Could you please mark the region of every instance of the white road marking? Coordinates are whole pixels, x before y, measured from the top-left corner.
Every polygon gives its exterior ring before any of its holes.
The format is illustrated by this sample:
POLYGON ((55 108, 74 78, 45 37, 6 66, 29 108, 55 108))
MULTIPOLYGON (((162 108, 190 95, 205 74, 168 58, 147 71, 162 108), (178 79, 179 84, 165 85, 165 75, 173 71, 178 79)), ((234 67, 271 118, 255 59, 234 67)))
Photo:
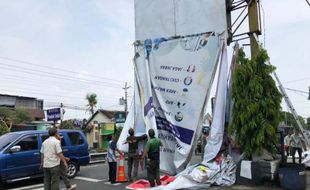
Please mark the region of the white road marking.
POLYGON ((80 168, 93 168, 103 165, 101 164, 93 164, 91 165, 83 166, 80 168))
POLYGON ((100 182, 104 180, 101 180, 91 178, 83 177, 78 176, 78 177, 73 178, 75 179, 82 180, 92 182, 100 182))
POLYGON ((111 184, 111 182, 106 182, 103 184, 116 186, 121 184, 123 183, 117 183, 111 184))
MULTIPOLYGON (((22 187, 10 189, 8 190, 26 190, 30 189, 33 190, 35 188, 42 187, 45 185, 43 184, 35 184, 37 185, 33 185, 22 187)), ((43 189, 45 188, 41 188, 39 189, 43 189)))

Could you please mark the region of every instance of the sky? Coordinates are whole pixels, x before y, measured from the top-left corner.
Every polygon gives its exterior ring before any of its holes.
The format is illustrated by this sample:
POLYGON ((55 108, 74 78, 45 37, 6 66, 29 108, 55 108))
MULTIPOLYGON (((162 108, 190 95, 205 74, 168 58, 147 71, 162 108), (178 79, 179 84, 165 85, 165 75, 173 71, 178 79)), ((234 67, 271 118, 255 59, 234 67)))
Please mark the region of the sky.
MULTIPOLYGON (((98 103, 97 108, 108 109, 124 109, 119 105, 119 98, 124 97, 124 90, 125 82, 132 87, 128 89, 129 103, 133 95, 133 79, 134 73, 132 59, 134 52, 133 44, 134 40, 134 0, 29 0, 25 1, 17 0, 0 0, 0 70, 1 74, 0 87, 0 93, 36 97, 44 100, 45 109, 56 107, 63 103, 66 107, 65 119, 76 118, 88 118, 89 114, 84 110, 87 103, 85 97, 87 93, 96 93, 98 97, 98 103)), ((292 0, 272 1, 262 0, 262 17, 263 35, 259 38, 267 50, 271 59, 271 63, 277 67, 276 72, 286 88, 307 92, 310 85, 309 52, 310 36, 310 8, 304 0, 292 0)), ((290 90, 286 90, 299 114, 304 117, 310 117, 310 100, 306 100, 309 95, 290 90)), ((282 109, 287 110, 284 104, 282 109)))

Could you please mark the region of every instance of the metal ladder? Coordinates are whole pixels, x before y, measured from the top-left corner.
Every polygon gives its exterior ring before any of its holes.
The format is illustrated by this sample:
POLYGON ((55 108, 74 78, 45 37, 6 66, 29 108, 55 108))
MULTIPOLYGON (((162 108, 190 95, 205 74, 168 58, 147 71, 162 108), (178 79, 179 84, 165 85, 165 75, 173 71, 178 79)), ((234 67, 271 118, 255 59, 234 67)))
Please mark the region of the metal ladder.
MULTIPOLYGON (((285 90, 275 71, 273 71, 273 73, 277 82, 279 85, 279 89, 282 95, 283 96, 286 103, 289 108, 291 113, 292 113, 294 118, 296 121, 299 128, 300 129, 305 141, 308 146, 310 146, 310 135, 304 128, 301 123, 297 113, 285 90)), ((258 44, 260 48, 262 48, 257 35, 255 33, 253 36, 258 44)), ((268 58, 267 64, 272 65, 270 62, 270 61, 268 58)))
MULTIPOLYGON (((310 135, 304 128, 301 123, 297 113, 295 109, 286 92, 275 71, 273 71, 273 73, 277 82, 279 85, 279 89, 281 93, 284 98, 285 101, 289 108, 291 113, 293 114, 294 118, 296 121, 299 128, 300 129, 305 141, 309 147, 310 145, 310 135)), ((267 60, 268 64, 271 65, 270 60, 267 60)))

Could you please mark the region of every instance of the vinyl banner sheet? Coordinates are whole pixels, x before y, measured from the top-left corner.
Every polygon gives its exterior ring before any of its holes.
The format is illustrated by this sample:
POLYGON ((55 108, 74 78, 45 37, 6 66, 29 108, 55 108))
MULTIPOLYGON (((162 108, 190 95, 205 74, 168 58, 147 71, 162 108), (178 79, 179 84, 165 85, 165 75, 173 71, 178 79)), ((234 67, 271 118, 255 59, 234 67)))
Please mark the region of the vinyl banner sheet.
POLYGON ((141 80, 140 87, 144 116, 147 124, 147 128, 154 128, 162 142, 160 169, 172 173, 182 170, 187 163, 192 150, 194 149, 193 144, 196 139, 196 131, 201 123, 206 100, 210 90, 210 85, 213 80, 220 47, 219 36, 200 35, 200 36, 164 41, 149 48, 146 61, 139 64, 136 63, 136 69, 140 76, 147 76, 141 73, 149 73, 149 77, 150 83, 147 83, 145 79, 141 80), (143 92, 151 92, 148 96, 143 92), (151 122, 154 118, 156 122, 151 122))

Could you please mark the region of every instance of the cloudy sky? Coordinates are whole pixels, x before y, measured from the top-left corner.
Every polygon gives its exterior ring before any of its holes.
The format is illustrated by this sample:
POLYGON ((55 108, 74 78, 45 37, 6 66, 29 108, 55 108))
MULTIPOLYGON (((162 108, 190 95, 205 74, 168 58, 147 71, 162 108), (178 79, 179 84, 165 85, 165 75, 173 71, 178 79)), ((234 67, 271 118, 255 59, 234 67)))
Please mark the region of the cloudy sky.
MULTIPOLYGON (((132 0, 25 0, 0 0, 0 70, 1 74, 0 87, 0 93, 36 97, 44 100, 46 108, 58 106, 61 102, 68 106, 66 110, 65 118, 84 118, 89 116, 83 110, 87 102, 85 98, 86 94, 92 92, 98 95, 98 108, 112 109, 117 107, 119 98, 125 95, 122 88, 126 83, 133 86, 133 67, 132 63, 134 35, 134 4, 132 0)), ((262 0, 264 35, 260 37, 270 55, 272 63, 277 67, 277 72, 285 87, 307 92, 310 85, 309 52, 310 36, 310 8, 304 0, 292 0, 272 1, 262 0)), ((307 94, 289 90, 287 91, 298 113, 304 117, 310 117, 310 100, 307 100, 307 94)), ((133 88, 129 88, 129 99, 133 94, 133 88)), ((287 109, 284 105, 283 109, 287 109)))

